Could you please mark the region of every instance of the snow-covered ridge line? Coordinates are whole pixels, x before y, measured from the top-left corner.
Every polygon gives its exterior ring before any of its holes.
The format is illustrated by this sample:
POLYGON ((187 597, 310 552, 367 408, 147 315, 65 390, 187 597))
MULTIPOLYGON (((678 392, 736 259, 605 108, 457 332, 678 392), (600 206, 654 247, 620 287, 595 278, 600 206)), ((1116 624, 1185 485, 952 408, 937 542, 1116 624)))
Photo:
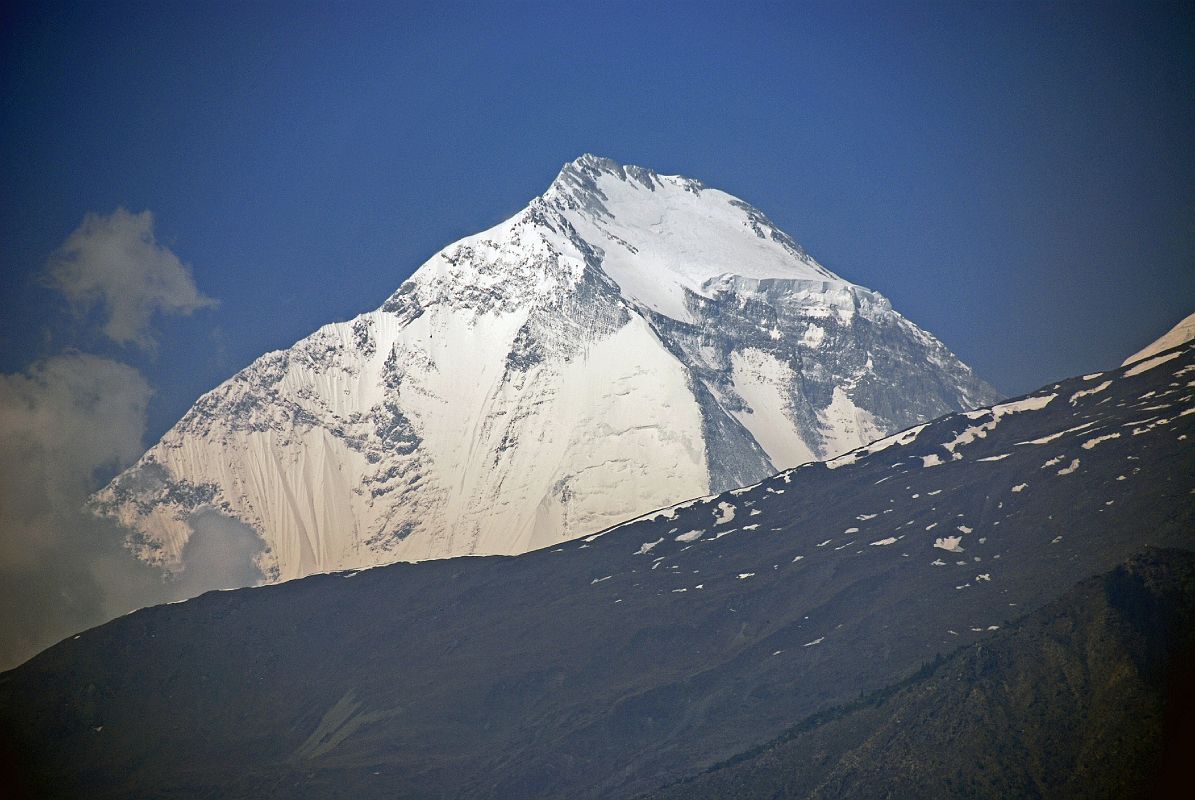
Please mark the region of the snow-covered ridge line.
POLYGON ((1128 366, 1149 357, 1186 343, 1195 339, 1195 313, 1192 314, 1181 320, 1170 330, 1138 352, 1126 359, 1121 366, 1128 366))

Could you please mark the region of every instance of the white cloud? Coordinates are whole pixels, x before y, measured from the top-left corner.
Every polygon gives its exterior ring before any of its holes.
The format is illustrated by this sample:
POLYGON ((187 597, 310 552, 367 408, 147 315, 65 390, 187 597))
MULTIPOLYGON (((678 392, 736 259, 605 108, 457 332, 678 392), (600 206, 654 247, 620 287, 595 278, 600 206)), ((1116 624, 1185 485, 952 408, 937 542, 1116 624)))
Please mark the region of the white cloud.
POLYGON ((64 637, 140 607, 193 596, 209 589, 251 585, 262 579, 253 561, 263 544, 252 530, 209 509, 189 519, 194 531, 175 576, 139 561, 123 546, 128 532, 109 520, 97 518, 84 508, 88 496, 112 473, 140 456, 150 387, 138 370, 115 361, 81 353, 65 353, 40 361, 19 374, 0 374, 0 564, 0 670, 10 668, 64 637))
POLYGON ((48 284, 62 293, 78 313, 86 313, 99 306, 104 314, 103 334, 117 343, 152 349, 154 344, 149 328, 154 313, 188 314, 197 309, 214 306, 216 301, 204 295, 197 289, 189 268, 170 250, 155 241, 153 214, 147 210, 137 215, 119 207, 112 215, 87 214, 81 224, 49 259, 45 274, 48 284))
POLYGON ((0 439, 5 443, 0 457, 0 556, 9 561, 21 556, 19 551, 38 544, 13 535, 18 520, 27 521, 39 512, 46 513, 71 505, 78 506, 94 482, 96 471, 129 463, 139 455, 151 389, 136 369, 105 358, 70 352, 37 362, 23 374, 0 375, 0 439))
MULTIPOLYGON (((141 455, 151 386, 137 369, 110 359, 69 351, 36 362, 17 374, 0 374, 0 670, 10 668, 60 639, 140 607, 193 596, 209 589, 251 585, 262 580, 254 560, 264 545, 253 530, 208 508, 187 520, 194 532, 173 575, 136 559, 124 545, 131 532, 86 510, 87 498, 112 475, 141 455)), ((63 292, 77 312, 85 315, 99 307, 104 334, 115 341, 152 349, 149 323, 154 313, 188 313, 216 302, 198 292, 187 267, 154 240, 152 214, 134 215, 120 208, 110 216, 89 214, 48 262, 47 283, 63 292)))
POLYGON ((161 576, 132 562, 121 546, 125 534, 112 526, 101 524, 81 508, 100 471, 126 463, 138 455, 150 388, 137 370, 107 359, 72 352, 35 363, 25 373, 0 375, 0 518, 0 668, 7 668, 65 635, 100 622, 120 611, 111 608, 96 570, 105 571, 120 591, 151 595, 162 588, 161 576))
POLYGON ((10 668, 62 638, 143 606, 194 596, 208 589, 252 585, 262 580, 254 561, 263 544, 251 529, 210 509, 196 514, 189 521, 194 529, 179 570, 172 576, 138 560, 124 546, 128 531, 85 510, 86 499, 112 473, 140 456, 150 386, 136 369, 108 359, 71 352, 40 361, 20 374, 0 374, 0 533, 0 670, 10 668))
POLYGON ((182 596, 193 596, 212 589, 230 589, 255 585, 263 579, 255 560, 264 548, 264 542, 251 527, 235 519, 226 516, 211 508, 193 513, 188 521, 192 531, 182 552, 182 568, 175 576, 176 587, 182 596))

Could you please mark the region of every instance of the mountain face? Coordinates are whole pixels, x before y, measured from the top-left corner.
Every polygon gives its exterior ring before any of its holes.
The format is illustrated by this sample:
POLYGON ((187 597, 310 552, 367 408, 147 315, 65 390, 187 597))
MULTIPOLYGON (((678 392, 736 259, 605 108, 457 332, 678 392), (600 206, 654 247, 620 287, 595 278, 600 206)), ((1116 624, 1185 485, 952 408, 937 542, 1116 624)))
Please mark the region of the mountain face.
MULTIPOLYGON (((972 682, 996 674, 1016 681, 976 684, 976 703, 991 714, 975 724, 957 704, 901 695, 895 707, 955 715, 940 723, 913 718, 921 747, 940 735, 969 754, 970 743, 950 732, 982 729, 1007 749, 983 753, 983 769, 992 787, 1032 769, 1040 787, 1060 786, 1076 763, 1095 770, 1103 758, 1136 758, 1117 739, 1089 739, 1090 753, 1050 746, 1027 768, 1016 748, 1023 721, 1059 717, 1075 731, 1072 709, 1099 708, 1084 719, 1119 734, 1168 716, 1166 707, 1117 705, 1115 690, 1158 686, 1171 662, 1153 646, 1150 592, 1126 589, 1119 610, 1141 633, 1132 671, 1081 672, 1086 658, 1121 651, 1063 627, 1033 639, 1054 662, 1001 664, 1012 653, 1003 632, 1039 626, 1042 616, 1018 623, 1088 578, 1113 569, 1146 547, 1195 549, 1195 349, 1188 345, 1111 372, 1074 378, 991 408, 944 416, 825 462, 803 465, 744 488, 672 506, 597 534, 515 557, 459 558, 328 574, 138 611, 58 644, 0 679, 0 752, 37 796, 142 797, 512 798, 629 797, 691 777, 885 687, 936 686, 959 695, 948 670, 967 668, 972 682), (963 647, 944 673, 918 671, 963 647), (1049 676, 1051 663, 1066 673, 1040 683, 1017 675, 1049 676)), ((858 744, 881 745, 886 715, 826 739, 825 768, 832 768, 858 744)), ((948 753, 932 764, 893 764, 944 782, 960 758, 948 753)))
POLYGON ((267 354, 203 397, 141 460, 94 497, 94 508, 136 531, 134 546, 141 558, 178 568, 193 514, 213 509, 251 525, 267 543, 260 562, 268 577, 286 579, 319 571, 465 554, 521 553, 604 528, 634 514, 747 483, 806 461, 834 456, 917 422, 998 399, 996 393, 934 338, 895 312, 885 298, 828 272, 756 208, 697 181, 585 155, 566 166, 545 194, 496 227, 454 243, 431 258, 376 311, 322 328, 289 349, 267 354))

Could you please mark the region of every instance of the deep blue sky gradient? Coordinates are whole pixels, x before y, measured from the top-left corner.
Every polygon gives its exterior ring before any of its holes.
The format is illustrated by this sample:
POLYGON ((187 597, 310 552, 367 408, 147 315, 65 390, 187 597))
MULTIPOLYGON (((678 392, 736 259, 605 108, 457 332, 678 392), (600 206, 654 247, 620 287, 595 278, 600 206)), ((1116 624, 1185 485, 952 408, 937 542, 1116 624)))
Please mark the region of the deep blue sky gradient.
POLYGON ((505 218, 547 187, 562 163, 586 151, 704 180, 759 206, 833 271, 884 294, 1006 393, 1022 393, 1055 378, 1113 366, 1195 308, 1195 17, 1192 4, 526 3, 485 4, 105 3, 17 5, 0 14, 0 368, 10 372, 65 346, 112 355, 141 367, 157 389, 149 429, 156 438, 201 394, 266 350, 287 346, 320 325, 374 308, 436 249, 505 218), (192 266, 199 289, 222 302, 218 309, 161 322, 156 356, 99 343, 36 278, 47 258, 89 211, 108 213, 118 206, 155 212, 158 238, 192 266))

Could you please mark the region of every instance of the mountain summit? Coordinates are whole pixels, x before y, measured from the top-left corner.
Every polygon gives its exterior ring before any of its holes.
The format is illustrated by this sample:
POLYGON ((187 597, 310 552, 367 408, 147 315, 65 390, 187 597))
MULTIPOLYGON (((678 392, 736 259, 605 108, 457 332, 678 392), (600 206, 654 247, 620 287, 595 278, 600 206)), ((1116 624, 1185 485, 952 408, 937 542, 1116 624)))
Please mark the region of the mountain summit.
POLYGON ((599 530, 644 511, 747 483, 808 460, 828 458, 924 420, 993 401, 997 394, 935 338, 895 312, 884 297, 832 274, 750 204, 695 180, 586 155, 566 165, 547 191, 510 219, 435 253, 375 311, 321 328, 287 350, 268 353, 207 394, 142 458, 95 496, 92 507, 135 530, 133 548, 151 562, 178 569, 194 514, 214 510, 252 526, 266 543, 259 562, 268 578, 286 579, 320 571, 476 553, 519 553, 599 530))

